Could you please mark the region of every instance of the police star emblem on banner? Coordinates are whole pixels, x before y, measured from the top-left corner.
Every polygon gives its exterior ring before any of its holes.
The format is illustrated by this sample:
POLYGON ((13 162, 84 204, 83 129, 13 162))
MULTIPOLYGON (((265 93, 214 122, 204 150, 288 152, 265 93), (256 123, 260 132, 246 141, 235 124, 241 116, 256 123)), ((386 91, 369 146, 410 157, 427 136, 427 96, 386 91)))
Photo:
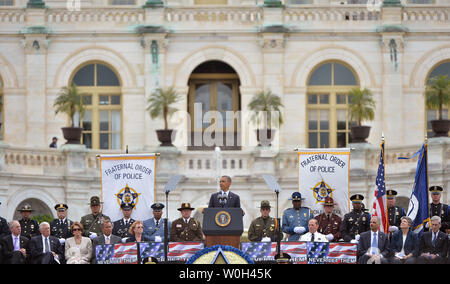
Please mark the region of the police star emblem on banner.
POLYGON ((130 187, 129 187, 127 183, 126 186, 119 191, 119 193, 115 194, 120 207, 123 203, 130 206, 134 209, 138 202, 138 198, 141 193, 137 193, 134 189, 130 187))
POLYGON ((326 184, 322 178, 322 181, 318 183, 312 188, 311 189, 313 192, 314 197, 316 200, 316 204, 319 203, 323 203, 327 197, 332 197, 332 192, 334 191, 327 183, 326 184))

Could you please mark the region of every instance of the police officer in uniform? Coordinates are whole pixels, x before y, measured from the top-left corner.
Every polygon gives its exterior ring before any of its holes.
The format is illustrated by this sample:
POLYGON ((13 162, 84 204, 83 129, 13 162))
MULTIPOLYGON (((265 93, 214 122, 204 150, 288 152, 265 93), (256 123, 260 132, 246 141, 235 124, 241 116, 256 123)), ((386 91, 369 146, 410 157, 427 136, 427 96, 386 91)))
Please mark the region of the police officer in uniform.
POLYGON ((326 197, 323 204, 325 212, 315 217, 318 222, 319 227, 318 232, 326 236, 326 238, 330 241, 338 242, 341 237, 340 229, 342 222, 342 218, 337 215, 333 213, 333 211, 335 204, 333 198, 329 197, 326 197))
MULTIPOLYGON (((441 226, 440 230, 445 233, 447 229, 450 229, 450 212, 449 205, 440 202, 441 194, 443 192, 443 188, 440 186, 430 186, 429 190, 431 194, 432 202, 430 205, 430 218, 434 216, 439 216, 441 219, 441 226)), ((428 222, 427 225, 428 227, 428 222)))
POLYGON ((400 228, 401 218, 406 215, 404 209, 400 207, 395 205, 397 193, 395 190, 389 190, 386 191, 388 213, 389 223, 389 237, 400 228))
POLYGON ((299 192, 294 192, 289 200, 292 200, 293 207, 285 210, 283 214, 282 221, 282 232, 288 234, 288 241, 298 241, 301 235, 308 231, 308 221, 314 217, 311 212, 309 208, 301 206, 301 201, 304 200, 299 192))
POLYGON ((349 242, 355 239, 355 237, 364 232, 370 230, 370 218, 371 218, 370 214, 366 212, 362 209, 363 207, 363 202, 364 196, 358 194, 353 195, 349 198, 352 202, 353 210, 349 213, 345 214, 340 230, 341 232, 341 236, 345 242, 349 242))
MULTIPOLYGON (((164 242, 164 221, 162 218, 163 211, 162 210, 165 206, 161 203, 155 203, 150 206, 153 210, 153 215, 154 217, 144 221, 143 223, 144 227, 144 236, 151 240, 153 242, 164 242)), ((171 223, 168 219, 168 228, 171 228, 171 223)), ((169 238, 170 240, 170 231, 169 233, 169 238)))
POLYGON ((61 244, 65 243, 61 240, 64 240, 68 238, 73 237, 73 235, 70 229, 70 227, 73 223, 73 221, 72 221, 67 218, 67 214, 68 206, 65 204, 59 203, 61 204, 56 204, 54 208, 57 212, 57 214, 58 218, 53 220, 50 224, 51 230, 51 235, 56 237, 60 240, 61 244))
POLYGON ((278 240, 277 238, 278 226, 277 222, 275 218, 270 217, 271 206, 268 200, 261 201, 260 210, 261 216, 252 221, 248 231, 248 237, 250 241, 255 242, 275 242, 282 239, 283 235, 282 233, 278 234, 278 240))
POLYGON ((203 234, 200 222, 190 217, 191 213, 195 208, 191 208, 190 203, 182 203, 180 208, 176 209, 181 212, 182 217, 172 222, 170 233, 171 241, 175 242, 188 241, 203 241, 203 234))
POLYGON ((40 235, 38 222, 30 219, 31 213, 34 211, 29 204, 24 204, 21 209, 17 210, 21 212, 22 219, 19 222, 21 226, 21 236, 27 237, 30 241, 32 237, 40 235))
POLYGON ((86 215, 81 218, 80 222, 83 226, 84 230, 83 235, 92 239, 96 238, 96 237, 102 233, 101 228, 101 224, 103 220, 111 220, 108 216, 102 214, 100 210, 100 198, 97 196, 92 196, 90 199, 91 214, 86 215))
MULTIPOLYGON (((11 232, 8 225, 7 220, 1 217, 0 218, 0 240, 5 236, 10 235, 11 233, 11 232)), ((1 206, 1 201, 0 204, 1 206)))
POLYGON ((124 218, 118 220, 113 223, 113 229, 112 234, 118 236, 123 239, 124 238, 128 238, 133 236, 129 233, 129 229, 131 226, 135 221, 135 220, 131 218, 132 211, 133 207, 129 204, 123 203, 122 202, 121 207, 124 218))

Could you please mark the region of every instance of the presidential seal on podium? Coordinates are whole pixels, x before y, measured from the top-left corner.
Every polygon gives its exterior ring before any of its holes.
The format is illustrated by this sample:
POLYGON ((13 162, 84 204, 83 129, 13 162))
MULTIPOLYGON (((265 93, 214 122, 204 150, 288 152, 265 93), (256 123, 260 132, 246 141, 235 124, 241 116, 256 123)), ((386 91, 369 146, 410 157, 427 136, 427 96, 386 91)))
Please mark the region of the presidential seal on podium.
POLYGON ((217 225, 221 227, 225 227, 229 225, 231 221, 231 216, 228 212, 224 211, 219 211, 215 216, 215 221, 217 225))

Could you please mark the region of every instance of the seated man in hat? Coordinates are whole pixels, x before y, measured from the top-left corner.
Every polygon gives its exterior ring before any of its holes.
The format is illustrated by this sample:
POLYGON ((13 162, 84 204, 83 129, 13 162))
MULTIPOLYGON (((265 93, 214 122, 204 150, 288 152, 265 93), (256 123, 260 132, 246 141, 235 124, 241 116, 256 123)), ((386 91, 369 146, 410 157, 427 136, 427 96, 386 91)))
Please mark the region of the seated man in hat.
POLYGON ((135 222, 135 220, 131 218, 132 211, 133 209, 132 205, 126 203, 122 203, 121 205, 122 215, 123 213, 123 218, 118 220, 113 223, 113 229, 112 234, 116 236, 118 236, 122 239, 131 237, 132 236, 129 232, 129 229, 131 225, 135 222))
POLYGON ((327 196, 323 204, 325 212, 315 217, 319 225, 318 232, 325 235, 329 242, 330 241, 338 242, 341 237, 340 233, 340 229, 342 222, 342 218, 337 215, 333 213, 334 208, 335 204, 333 198, 327 196))
POLYGON ((27 237, 30 241, 32 237, 40 235, 39 230, 39 226, 36 220, 30 220, 31 214, 34 211, 29 204, 24 204, 21 209, 17 210, 20 212, 22 219, 18 220, 21 226, 21 235, 27 237))
POLYGON ((391 238, 392 234, 399 230, 402 216, 403 217, 406 215, 404 209, 400 207, 395 205, 396 201, 397 191, 390 189, 391 190, 387 190, 386 195, 387 200, 386 203, 387 209, 388 207, 389 227, 390 236, 391 238))
POLYGON ((101 214, 100 198, 97 196, 92 196, 90 199, 90 204, 91 214, 88 214, 82 217, 80 221, 84 228, 83 235, 92 239, 94 239, 102 233, 101 224, 103 220, 111 220, 108 216, 101 214))
MULTIPOLYGON (((443 188, 440 186, 433 186, 429 188, 429 190, 432 198, 432 202, 430 205, 430 217, 437 216, 441 217, 441 226, 440 230, 445 233, 448 228, 450 231, 450 212, 449 205, 441 203, 440 201, 441 197, 441 193, 443 192, 443 188)), ((426 226, 426 231, 430 230, 429 229, 428 226, 429 226, 427 221, 426 226)))
MULTIPOLYGON (((150 206, 153 210, 153 215, 154 217, 144 221, 143 223, 144 227, 144 235, 153 242, 164 242, 164 221, 162 218, 163 211, 162 210, 165 206, 161 203, 155 203, 150 206)), ((171 223, 168 219, 168 228, 171 228, 171 223)), ((170 232, 168 232, 168 236, 170 239, 170 232)))
POLYGON ((73 237, 73 235, 70 229, 70 227, 73 223, 73 221, 72 221, 67 218, 67 214, 68 206, 65 204, 56 204, 54 208, 57 212, 57 214, 58 218, 53 220, 50 224, 51 230, 51 235, 57 237, 60 241, 61 245, 65 243, 65 239, 72 237, 73 237))
POLYGON ((352 202, 353 210, 345 215, 340 229, 341 236, 345 242, 357 242, 360 234, 370 230, 370 214, 363 210, 363 205, 362 201, 365 197, 359 194, 355 194, 349 198, 352 202))
POLYGON ((293 207, 285 210, 283 214, 282 221, 282 231, 288 235, 288 241, 298 241, 301 235, 307 231, 308 221, 314 217, 309 208, 301 206, 301 201, 304 200, 299 192, 294 192, 290 200, 292 200, 293 207))
POLYGON ((194 241, 202 241, 204 238, 200 222, 191 217, 192 210, 195 210, 190 205, 190 203, 182 203, 180 208, 176 209, 181 212, 182 217, 172 222, 170 234, 171 241, 175 242, 194 241))
POLYGON ((265 200, 261 202, 260 210, 261 216, 252 221, 248 231, 248 237, 251 242, 275 242, 279 240, 281 241, 283 237, 282 231, 279 231, 277 221, 275 218, 270 217, 271 206, 269 201, 265 200))

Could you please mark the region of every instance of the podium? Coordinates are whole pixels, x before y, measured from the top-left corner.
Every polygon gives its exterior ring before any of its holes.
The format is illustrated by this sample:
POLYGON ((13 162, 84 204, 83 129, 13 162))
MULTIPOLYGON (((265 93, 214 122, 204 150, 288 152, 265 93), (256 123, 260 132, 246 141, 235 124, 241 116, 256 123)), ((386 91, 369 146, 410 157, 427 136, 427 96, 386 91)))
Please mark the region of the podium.
POLYGON ((243 232, 243 223, 242 208, 204 208, 203 227, 203 232, 206 238, 206 247, 210 247, 214 245, 228 245, 240 249, 240 238, 243 232))

